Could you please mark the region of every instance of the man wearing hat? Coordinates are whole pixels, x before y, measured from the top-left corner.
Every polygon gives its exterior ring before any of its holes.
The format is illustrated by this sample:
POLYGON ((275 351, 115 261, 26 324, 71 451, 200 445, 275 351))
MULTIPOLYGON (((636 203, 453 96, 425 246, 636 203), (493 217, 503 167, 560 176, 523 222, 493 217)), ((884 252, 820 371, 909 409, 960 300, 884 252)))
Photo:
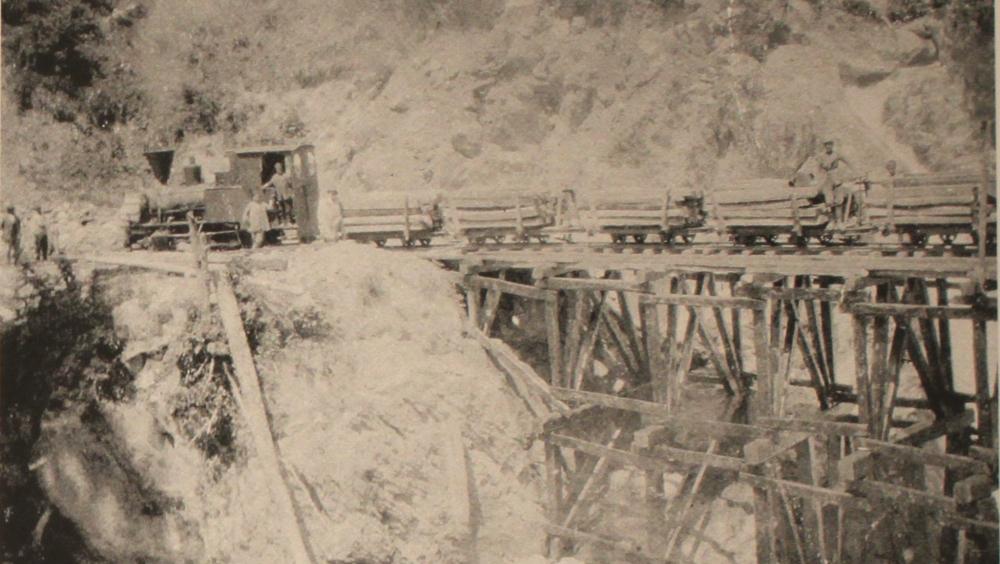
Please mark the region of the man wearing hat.
POLYGON ((842 208, 850 193, 850 187, 845 185, 850 175, 850 163, 834 149, 834 140, 828 140, 824 142, 824 150, 816 157, 819 168, 824 174, 821 183, 820 190, 825 202, 832 210, 835 225, 840 225, 845 218, 842 208))

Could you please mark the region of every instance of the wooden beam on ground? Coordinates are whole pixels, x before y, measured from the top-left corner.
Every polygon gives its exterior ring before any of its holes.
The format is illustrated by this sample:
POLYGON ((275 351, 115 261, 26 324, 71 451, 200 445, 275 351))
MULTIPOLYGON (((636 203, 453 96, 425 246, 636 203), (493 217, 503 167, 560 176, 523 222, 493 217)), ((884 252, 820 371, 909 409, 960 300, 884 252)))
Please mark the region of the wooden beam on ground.
POLYGON ((885 482, 870 480, 858 480, 850 488, 870 500, 886 500, 900 504, 925 507, 929 506, 940 511, 955 513, 958 507, 954 498, 929 493, 921 490, 917 490, 885 482))
POLYGON ((186 277, 197 277, 201 271, 197 268, 180 264, 175 264, 166 260, 156 260, 140 257, 135 257, 108 255, 91 255, 89 256, 70 256, 66 259, 75 262, 86 262, 116 266, 136 267, 145 269, 182 275, 186 277))
POLYGON ((946 418, 920 422, 913 425, 903 430, 892 442, 906 445, 917 446, 948 434, 959 432, 971 426, 975 421, 975 412, 971 410, 966 410, 959 414, 946 418))
POLYGON ((867 435, 867 427, 861 424, 844 422, 821 420, 761 418, 754 422, 756 426, 782 431, 850 437, 862 437, 867 435))
POLYGON ((292 489, 285 480, 281 468, 277 446, 268 423, 268 413, 261 391, 261 385, 251 350, 247 341, 238 303, 227 273, 222 272, 215 275, 218 298, 218 306, 221 320, 228 339, 235 375, 238 381, 242 405, 246 407, 244 414, 255 448, 267 477, 267 485, 271 492, 277 509, 276 522, 294 564, 313 564, 295 513, 292 489))
POLYGON ((777 441, 767 438, 754 440, 744 446, 745 463, 747 467, 755 466, 770 461, 774 458, 783 454, 796 447, 812 435, 806 433, 790 432, 783 436, 779 437, 777 441))

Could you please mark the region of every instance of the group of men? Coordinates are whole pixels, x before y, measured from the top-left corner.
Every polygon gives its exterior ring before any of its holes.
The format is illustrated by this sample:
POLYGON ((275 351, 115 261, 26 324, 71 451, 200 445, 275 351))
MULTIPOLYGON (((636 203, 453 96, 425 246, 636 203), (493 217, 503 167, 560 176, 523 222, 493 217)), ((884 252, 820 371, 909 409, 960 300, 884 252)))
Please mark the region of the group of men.
POLYGON ((35 261, 46 261, 53 250, 55 241, 51 235, 46 215, 39 206, 33 207, 23 219, 18 215, 14 206, 6 206, 2 219, 2 240, 5 250, 5 259, 8 264, 16 264, 22 261, 22 255, 26 250, 29 260, 32 255, 35 261))
MULTIPOLYGON (((259 248, 264 245, 266 233, 272 228, 269 211, 274 210, 278 224, 287 224, 294 221, 293 208, 293 184, 290 175, 286 173, 281 163, 275 163, 274 175, 255 192, 251 201, 246 205, 242 217, 242 229, 250 234, 253 248, 259 248), (273 190, 273 197, 268 198, 268 189, 273 190)), ((343 225, 343 209, 337 190, 329 189, 324 195, 319 203, 318 217, 321 237, 325 242, 336 242, 342 237, 343 225)))

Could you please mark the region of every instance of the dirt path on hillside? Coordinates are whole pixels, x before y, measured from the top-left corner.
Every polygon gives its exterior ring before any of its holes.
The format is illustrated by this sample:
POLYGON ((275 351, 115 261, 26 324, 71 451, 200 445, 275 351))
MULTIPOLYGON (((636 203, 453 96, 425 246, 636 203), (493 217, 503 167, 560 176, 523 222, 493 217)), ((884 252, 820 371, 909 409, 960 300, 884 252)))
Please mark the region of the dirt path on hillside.
POLYGON ((899 141, 892 130, 885 125, 883 116, 886 99, 900 88, 900 74, 907 71, 900 69, 886 79, 868 87, 850 86, 844 87, 843 91, 850 108, 857 117, 869 130, 871 136, 870 141, 882 147, 899 165, 900 170, 912 173, 928 172, 918 159, 912 148, 899 141))

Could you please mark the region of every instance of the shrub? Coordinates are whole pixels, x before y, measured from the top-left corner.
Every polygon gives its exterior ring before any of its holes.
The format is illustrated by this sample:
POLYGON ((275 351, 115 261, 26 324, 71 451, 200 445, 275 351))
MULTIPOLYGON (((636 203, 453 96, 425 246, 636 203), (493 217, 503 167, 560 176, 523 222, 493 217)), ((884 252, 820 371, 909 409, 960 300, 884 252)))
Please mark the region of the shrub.
POLYGON ((844 0, 843 5, 846 12, 852 15, 875 21, 881 21, 881 17, 877 10, 868 2, 865 0, 844 0))

